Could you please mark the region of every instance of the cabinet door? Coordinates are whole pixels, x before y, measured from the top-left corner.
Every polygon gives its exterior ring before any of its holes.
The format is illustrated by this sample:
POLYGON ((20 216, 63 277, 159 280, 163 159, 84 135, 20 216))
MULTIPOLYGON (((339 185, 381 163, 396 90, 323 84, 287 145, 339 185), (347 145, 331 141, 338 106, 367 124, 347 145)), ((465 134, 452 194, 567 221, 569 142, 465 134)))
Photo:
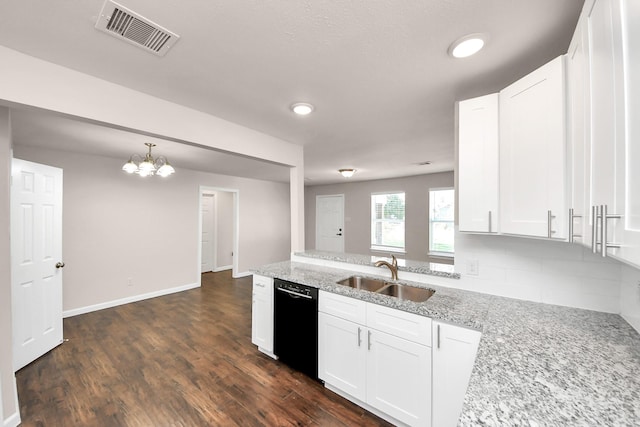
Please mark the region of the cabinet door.
POLYGON ((273 353, 273 336, 274 332, 273 323, 273 279, 254 275, 253 282, 252 313, 252 343, 258 346, 260 350, 270 355, 273 353))
POLYGON ((498 106, 498 94, 489 95, 463 101, 458 104, 458 187, 459 231, 472 232, 497 233, 498 229, 498 137, 499 133, 498 106))
POLYGON ((587 246, 591 245, 590 209, 589 200, 590 158, 590 103, 588 24, 585 16, 577 25, 567 56, 568 121, 569 125, 569 166, 571 177, 570 182, 569 207, 575 217, 568 217, 569 229, 567 233, 569 241, 580 243, 587 246))
POLYGON ((500 93, 500 228, 502 233, 539 237, 566 238, 567 221, 566 199, 565 100, 564 75, 564 58, 562 55, 504 89, 500 93))
POLYGON ((365 342, 366 328, 355 323, 324 313, 320 312, 318 322, 318 376, 327 383, 364 402, 366 398, 366 351, 365 342))
POLYGON ((429 426, 431 422, 431 348, 402 339, 370 328, 367 332, 366 342, 368 347, 367 372, 367 403, 372 406, 411 426, 429 426))
POLYGON ((622 19, 623 39, 624 76, 626 99, 625 97, 626 126, 624 158, 625 182, 624 206, 620 208, 620 212, 623 216, 619 222, 623 227, 623 235, 619 237, 622 244, 618 252, 620 258, 635 265, 640 267, 640 3, 636 0, 625 0, 619 3, 622 7, 621 13, 622 19))
MULTIPOLYGON (((590 189, 590 206, 607 205, 609 213, 619 214, 623 204, 624 195, 624 88, 621 63, 622 47, 621 22, 619 12, 619 2, 610 0, 597 0, 588 16, 590 75, 590 89, 592 102, 590 122, 591 128, 591 143, 590 158, 591 166, 590 189)), ((615 240, 619 242, 622 237, 620 225, 623 221, 611 219, 604 222, 607 228, 609 242, 615 240)), ((595 223, 590 210, 590 225, 595 223)), ((613 249, 607 252, 615 254, 617 250, 613 249)), ((596 234, 600 234, 596 223, 596 234)), ((602 246, 597 249, 602 253, 602 246)))
POLYGON ((467 388, 474 364, 481 334, 477 331, 438 322, 433 322, 433 335, 434 339, 433 348, 433 426, 442 427, 455 427, 461 412, 467 388))

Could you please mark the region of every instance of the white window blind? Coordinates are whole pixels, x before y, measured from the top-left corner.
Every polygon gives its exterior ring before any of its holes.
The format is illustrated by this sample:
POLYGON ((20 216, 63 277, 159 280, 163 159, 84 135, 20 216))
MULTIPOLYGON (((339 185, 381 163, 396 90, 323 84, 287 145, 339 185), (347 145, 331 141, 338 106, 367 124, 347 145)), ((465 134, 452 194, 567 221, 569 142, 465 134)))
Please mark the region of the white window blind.
POLYGON ((394 251, 404 251, 405 245, 405 192, 398 192, 394 193, 371 194, 371 249, 394 251))
POLYGON ((452 255, 454 252, 454 210, 455 196, 454 189, 435 189, 429 191, 429 250, 430 254, 435 254, 452 255))

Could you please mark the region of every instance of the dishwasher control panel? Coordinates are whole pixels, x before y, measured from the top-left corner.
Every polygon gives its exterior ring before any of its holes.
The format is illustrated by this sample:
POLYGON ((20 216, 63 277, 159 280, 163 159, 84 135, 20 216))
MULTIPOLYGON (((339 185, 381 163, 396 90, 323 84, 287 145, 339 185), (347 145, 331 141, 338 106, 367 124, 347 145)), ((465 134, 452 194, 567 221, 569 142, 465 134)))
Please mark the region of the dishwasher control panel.
POLYGON ((274 282, 276 289, 283 289, 294 293, 300 295, 315 299, 317 299, 318 295, 318 289, 313 287, 308 286, 292 282, 276 279, 274 282))

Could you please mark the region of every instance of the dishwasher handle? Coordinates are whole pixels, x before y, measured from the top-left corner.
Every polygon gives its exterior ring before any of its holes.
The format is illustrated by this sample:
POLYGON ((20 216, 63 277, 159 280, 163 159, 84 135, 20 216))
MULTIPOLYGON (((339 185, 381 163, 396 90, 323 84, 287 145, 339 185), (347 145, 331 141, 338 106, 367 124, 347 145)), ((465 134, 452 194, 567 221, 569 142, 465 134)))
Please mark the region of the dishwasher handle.
POLYGON ((279 291, 284 292, 289 294, 293 297, 300 297, 308 299, 313 299, 313 297, 309 295, 301 294, 287 289, 281 288, 275 288, 279 291))

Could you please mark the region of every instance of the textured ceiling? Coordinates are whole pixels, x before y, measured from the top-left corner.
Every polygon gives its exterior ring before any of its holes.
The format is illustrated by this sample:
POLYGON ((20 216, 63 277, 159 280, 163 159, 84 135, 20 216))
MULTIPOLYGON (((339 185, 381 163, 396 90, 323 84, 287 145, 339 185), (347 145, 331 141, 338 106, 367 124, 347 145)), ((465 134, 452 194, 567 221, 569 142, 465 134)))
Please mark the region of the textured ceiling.
POLYGON ((209 113, 297 144, 304 145, 307 185, 341 181, 336 169, 350 166, 359 170, 353 179, 375 179, 450 170, 454 169, 454 101, 497 91, 560 54, 565 53, 584 0, 353 0, 246 0, 178 1, 124 0, 120 3, 182 36, 166 57, 158 57, 93 29, 102 5, 102 0, 67 1, 3 0, 0 4, 0 45, 209 113), (465 59, 453 59, 446 54, 451 42, 463 35, 480 32, 489 34, 488 46, 476 56, 465 59), (307 117, 296 117, 288 109, 296 101, 312 102, 317 110, 307 117), (433 161, 431 166, 416 166, 416 162, 433 161))

